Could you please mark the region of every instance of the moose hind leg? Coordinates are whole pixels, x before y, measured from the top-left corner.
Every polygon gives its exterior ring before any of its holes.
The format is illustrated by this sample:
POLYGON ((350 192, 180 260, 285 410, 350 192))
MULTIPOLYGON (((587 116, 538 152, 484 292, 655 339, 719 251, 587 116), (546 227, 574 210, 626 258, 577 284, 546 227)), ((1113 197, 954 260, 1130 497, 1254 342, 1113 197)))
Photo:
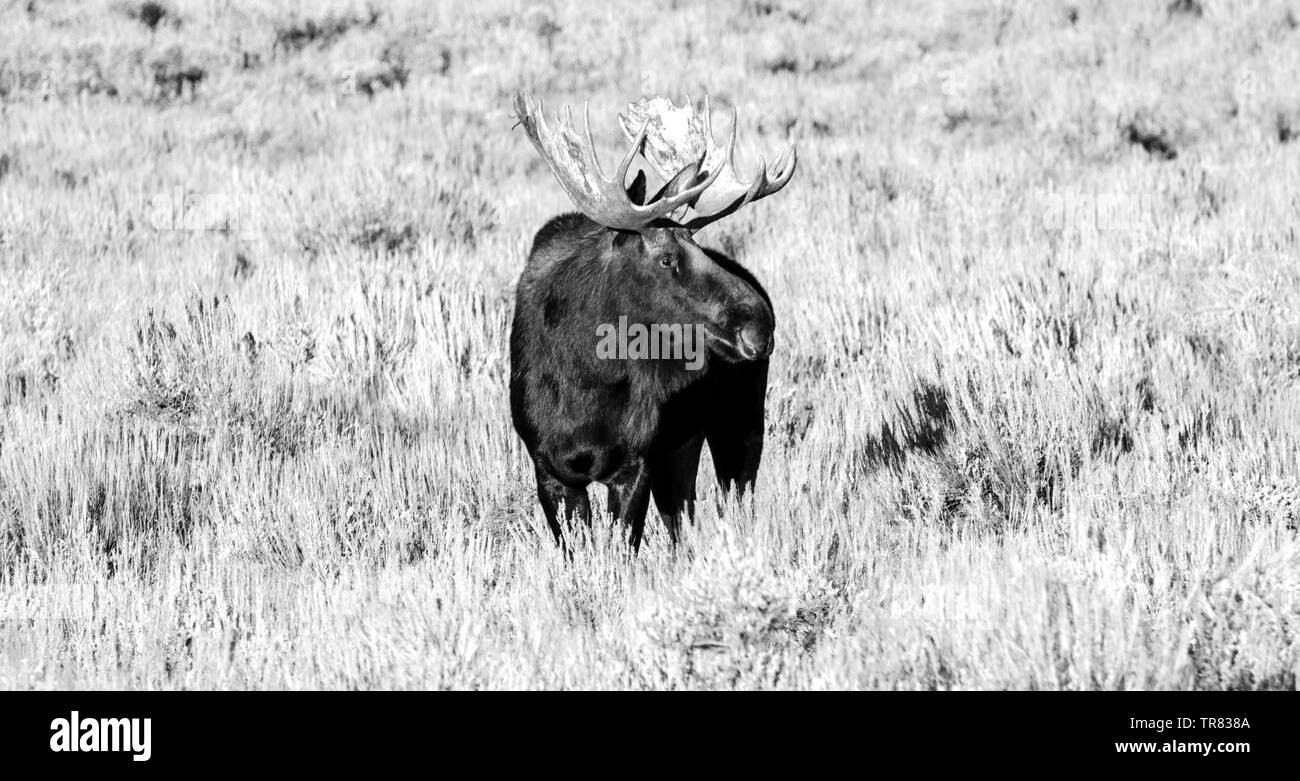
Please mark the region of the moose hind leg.
POLYGON ((767 361, 763 361, 737 368, 720 395, 727 402, 713 409, 706 433, 706 437, 712 457, 718 482, 724 491, 735 490, 738 497, 743 496, 752 486, 756 479, 763 451, 765 398, 767 382, 767 361))
POLYGON ((653 457, 651 461, 651 491, 657 508, 664 522, 673 545, 678 543, 682 514, 694 521, 696 493, 696 480, 704 437, 700 435, 690 439, 674 451, 653 457))
POLYGON ((561 506, 568 518, 577 519, 589 527, 591 522, 591 510, 586 488, 576 488, 565 484, 547 473, 541 466, 536 467, 538 496, 549 526, 559 545, 564 546, 561 506))
POLYGON ((725 491, 735 490, 738 498, 743 497, 755 482, 761 461, 763 446, 763 430, 758 430, 744 433, 730 432, 723 434, 710 434, 708 441, 719 485, 725 491))

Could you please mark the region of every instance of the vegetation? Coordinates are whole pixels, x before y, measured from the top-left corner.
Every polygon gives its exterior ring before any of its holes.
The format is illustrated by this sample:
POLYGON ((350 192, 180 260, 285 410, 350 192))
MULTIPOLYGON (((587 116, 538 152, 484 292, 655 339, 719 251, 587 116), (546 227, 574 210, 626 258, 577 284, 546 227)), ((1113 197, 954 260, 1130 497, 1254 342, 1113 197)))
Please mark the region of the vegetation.
POLYGON ((323 4, 20 0, 0 8, 0 684, 7 688, 1295 688, 1300 664, 1300 544, 1297 540, 1300 195, 1300 6, 1263 0, 892 3, 763 1, 323 4), (739 106, 743 161, 794 138, 802 167, 787 190, 701 232, 700 241, 733 254, 763 280, 778 310, 764 469, 753 501, 724 502, 708 483, 700 518, 675 554, 654 517, 637 558, 599 521, 566 563, 534 502, 531 469, 507 418, 506 356, 513 287, 534 231, 568 202, 508 112, 516 88, 544 97, 550 107, 589 100, 607 161, 619 142, 613 113, 643 92, 703 95, 739 106))

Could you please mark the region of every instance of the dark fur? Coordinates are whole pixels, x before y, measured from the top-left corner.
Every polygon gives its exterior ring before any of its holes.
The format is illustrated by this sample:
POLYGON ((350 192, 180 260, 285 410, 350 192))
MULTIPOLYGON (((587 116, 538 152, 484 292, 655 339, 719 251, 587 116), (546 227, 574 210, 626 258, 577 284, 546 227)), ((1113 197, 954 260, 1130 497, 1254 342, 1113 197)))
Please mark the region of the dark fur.
POLYGON ((693 515, 696 475, 703 442, 708 442, 720 484, 743 492, 756 478, 762 451, 764 402, 774 323, 770 300, 755 278, 732 259, 694 243, 685 229, 648 229, 639 233, 610 230, 577 213, 552 218, 537 234, 518 287, 511 339, 511 405, 514 425, 535 464, 539 498, 553 533, 563 543, 559 506, 589 524, 591 513, 586 490, 592 481, 608 485, 611 513, 628 525, 630 543, 638 547, 651 495, 675 543, 682 513, 693 515), (621 315, 633 323, 703 323, 714 335, 703 368, 689 372, 684 360, 604 360, 597 358, 597 324, 617 322, 621 315), (660 261, 666 258, 676 264, 665 268, 660 261))

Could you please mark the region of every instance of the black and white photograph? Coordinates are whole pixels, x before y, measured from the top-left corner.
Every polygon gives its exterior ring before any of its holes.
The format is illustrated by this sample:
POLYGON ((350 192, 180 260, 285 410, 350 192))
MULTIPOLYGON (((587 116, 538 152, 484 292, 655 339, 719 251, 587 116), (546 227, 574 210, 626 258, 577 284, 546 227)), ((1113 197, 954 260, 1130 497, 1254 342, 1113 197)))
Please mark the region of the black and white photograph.
POLYGON ((1297 727, 1261 690, 1295 691, 1300 666, 1300 3, 1293 0, 428 0, 0 0, 0 688, 7 718, 34 737, 0 736, 49 760, 144 765, 178 755, 176 723, 159 714, 227 692, 252 726, 280 707, 363 729, 406 701, 362 694, 446 692, 463 709, 510 691, 589 698, 583 722, 615 720, 629 693, 679 714, 683 737, 711 706, 645 692, 711 692, 709 703, 789 719, 831 693, 887 730, 897 709, 964 707, 968 729, 990 729, 967 697, 999 694, 1025 730, 1092 718, 1105 737, 1059 741, 1073 753, 1260 754, 1283 751, 1259 730, 1297 727))

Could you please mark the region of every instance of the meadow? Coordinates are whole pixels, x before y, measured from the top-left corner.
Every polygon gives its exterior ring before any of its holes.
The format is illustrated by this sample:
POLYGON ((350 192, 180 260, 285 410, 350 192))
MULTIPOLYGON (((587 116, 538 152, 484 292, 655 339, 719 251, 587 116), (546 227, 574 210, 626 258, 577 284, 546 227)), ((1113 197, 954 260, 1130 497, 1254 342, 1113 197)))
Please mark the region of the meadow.
POLYGON ((4 1, 0 18, 0 688, 1295 689, 1300 665, 1300 552, 1296 504, 1300 443, 1300 235, 1300 4, 1257 0, 826 3, 795 0, 314 3, 232 0, 4 1), (741 164, 795 141, 801 166, 787 189, 699 232, 697 240, 730 253, 762 279, 777 309, 765 456, 755 496, 739 502, 720 496, 705 458, 701 513, 675 552, 653 510, 635 558, 601 517, 564 560, 536 504, 531 465, 508 421, 507 346, 515 283, 535 230, 570 204, 510 113, 519 88, 558 106, 588 102, 605 161, 622 148, 614 113, 643 93, 702 96, 739 108, 741 164))

